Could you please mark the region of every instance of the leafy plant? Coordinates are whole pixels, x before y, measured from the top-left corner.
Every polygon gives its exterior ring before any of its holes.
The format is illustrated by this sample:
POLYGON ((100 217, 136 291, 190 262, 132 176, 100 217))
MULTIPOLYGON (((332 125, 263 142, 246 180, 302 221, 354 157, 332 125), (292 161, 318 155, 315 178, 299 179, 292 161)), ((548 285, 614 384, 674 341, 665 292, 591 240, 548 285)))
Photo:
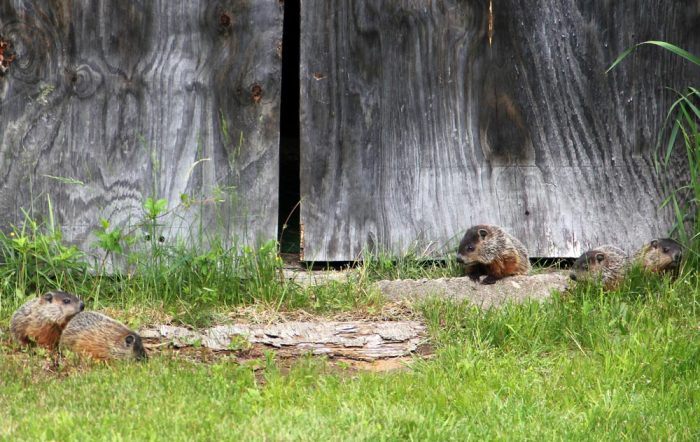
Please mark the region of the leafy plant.
POLYGON ((25 213, 25 222, 19 227, 15 227, 7 234, 0 232, 0 260, 3 264, 0 268, 0 280, 2 284, 0 295, 0 306, 3 306, 3 299, 12 301, 11 305, 21 302, 26 298, 50 289, 78 290, 85 280, 88 266, 86 255, 75 247, 63 244, 61 232, 57 228, 45 229, 25 213))

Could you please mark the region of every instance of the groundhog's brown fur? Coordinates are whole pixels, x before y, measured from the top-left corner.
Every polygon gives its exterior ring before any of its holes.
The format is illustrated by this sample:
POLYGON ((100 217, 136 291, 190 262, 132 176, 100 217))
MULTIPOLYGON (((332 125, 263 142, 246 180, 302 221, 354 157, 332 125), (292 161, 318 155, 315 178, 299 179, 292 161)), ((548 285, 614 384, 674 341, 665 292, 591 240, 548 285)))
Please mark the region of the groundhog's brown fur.
POLYGON ((605 290, 612 290, 616 288, 622 280, 629 266, 629 259, 625 252, 615 246, 609 245, 604 245, 590 250, 584 253, 575 261, 570 274, 571 279, 578 281, 586 281, 601 282, 605 290))
POLYGON ((58 343, 62 332, 68 323, 73 317, 84 309, 84 303, 74 295, 59 291, 52 291, 29 301, 20 307, 14 314, 11 320, 10 329, 14 338, 22 344, 27 345, 33 342, 49 349, 54 349, 58 343))
POLYGON ((530 271, 530 264, 527 251, 522 243, 498 226, 492 225, 476 225, 467 230, 460 244, 457 255, 457 261, 462 264, 466 274, 474 281, 478 281, 481 275, 488 275, 483 279, 482 284, 493 284, 498 280, 508 276, 526 274, 530 271))
POLYGON ((105 315, 95 312, 82 312, 74 317, 65 328, 60 340, 60 349, 67 349, 76 353, 88 355, 97 360, 120 359, 147 359, 146 353, 140 336, 119 322, 105 315))
POLYGON ((659 239, 655 239, 643 246, 635 255, 635 262, 641 265, 645 270, 656 273, 668 273, 674 275, 678 273, 683 255, 682 250, 682 246, 674 240, 669 238, 663 238, 659 239))

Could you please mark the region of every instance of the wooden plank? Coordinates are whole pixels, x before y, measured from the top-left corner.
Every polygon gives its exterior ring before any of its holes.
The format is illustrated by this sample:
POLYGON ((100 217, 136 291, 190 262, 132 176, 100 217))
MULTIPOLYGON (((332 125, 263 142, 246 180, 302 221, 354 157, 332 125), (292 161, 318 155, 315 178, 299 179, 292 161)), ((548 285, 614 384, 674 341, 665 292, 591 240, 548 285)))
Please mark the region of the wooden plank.
POLYGON ((46 219, 48 196, 65 238, 88 249, 101 217, 111 220, 113 225, 134 225, 141 220, 146 197, 167 198, 171 210, 180 204, 182 194, 205 203, 179 207, 160 221, 165 239, 215 234, 242 242, 276 238, 277 220, 280 73, 283 5, 276 0, 156 1, 101 2, 97 1, 48 2, 31 0, 13 0, 0 3, 0 33, 12 41, 18 55, 5 77, 0 77, 0 224, 5 228, 22 220, 22 207, 36 218, 46 219))
POLYGON ((670 172, 658 177, 653 171, 653 151, 658 129, 674 95, 663 86, 683 87, 698 79, 697 68, 657 49, 644 48, 607 76, 604 71, 624 49, 637 42, 653 38, 671 41, 699 53, 700 11, 697 1, 586 2, 571 0, 525 2, 510 0, 494 2, 491 16, 488 1, 456 2, 452 1, 370 0, 341 1, 301 0, 301 221, 304 227, 304 259, 308 261, 355 260, 363 251, 403 253, 412 250, 427 256, 450 254, 466 228, 477 223, 498 223, 522 240, 533 256, 575 257, 588 247, 610 242, 630 250, 652 237, 666 234, 673 217, 668 209, 659 209, 666 187, 681 184, 687 175, 681 156, 670 172), (493 22, 492 44, 489 40, 489 22, 493 22))
POLYGON ((309 354, 365 360, 406 356, 414 352, 426 339, 426 330, 424 325, 416 321, 399 321, 347 322, 330 321, 326 322, 292 322, 264 325, 241 324, 216 326, 199 332, 180 327, 166 325, 139 331, 143 338, 169 341, 176 347, 199 345, 216 351, 229 350, 234 338, 240 336, 254 344, 262 344, 270 347, 285 355, 298 355, 309 354))

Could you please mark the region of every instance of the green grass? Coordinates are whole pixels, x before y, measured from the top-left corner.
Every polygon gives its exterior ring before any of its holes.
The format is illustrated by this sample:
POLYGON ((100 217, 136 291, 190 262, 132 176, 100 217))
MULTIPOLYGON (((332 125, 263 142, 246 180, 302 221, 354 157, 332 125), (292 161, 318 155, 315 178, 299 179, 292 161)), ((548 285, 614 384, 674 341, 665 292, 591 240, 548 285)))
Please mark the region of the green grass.
POLYGON ((688 272, 678 281, 633 273, 617 292, 604 293, 596 285, 582 285, 543 304, 527 303, 484 312, 468 305, 433 300, 416 307, 424 314, 437 355, 431 360, 417 360, 404 371, 381 374, 351 371, 317 358, 301 358, 288 370, 270 354, 258 361, 239 362, 233 357, 209 365, 165 355, 154 357, 147 363, 73 366, 67 361, 54 373, 46 371, 44 354, 18 355, 14 349, 0 346, 3 374, 0 378, 0 437, 10 440, 477 440, 489 439, 642 440, 698 440, 700 434, 700 278, 688 272))

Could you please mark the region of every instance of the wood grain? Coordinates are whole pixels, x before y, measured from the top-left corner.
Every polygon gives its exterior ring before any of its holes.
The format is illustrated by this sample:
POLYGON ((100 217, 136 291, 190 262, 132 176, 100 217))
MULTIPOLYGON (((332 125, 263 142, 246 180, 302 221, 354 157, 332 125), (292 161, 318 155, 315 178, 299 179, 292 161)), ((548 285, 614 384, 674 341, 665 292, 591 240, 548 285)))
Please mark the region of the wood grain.
POLYGON ((282 33, 282 6, 275 0, 126 1, 86 0, 51 2, 32 0, 8 0, 0 3, 0 34, 12 41, 18 57, 0 82, 0 224, 4 229, 23 220, 22 208, 38 220, 46 220, 50 200, 66 239, 89 249, 101 216, 111 221, 113 226, 135 226, 143 217, 142 205, 147 197, 166 198, 173 213, 159 221, 165 241, 216 234, 231 241, 250 242, 277 236, 279 107, 281 61, 279 51, 282 33), (183 194, 204 203, 177 207, 183 194))
POLYGON ((417 321, 355 322, 346 322, 329 321, 327 322, 287 322, 279 324, 261 325, 241 324, 216 326, 199 332, 180 327, 166 325, 139 331, 143 338, 170 341, 176 347, 185 347, 197 344, 215 351, 229 350, 233 339, 239 335, 253 344, 262 344, 270 347, 285 355, 298 355, 309 354, 365 360, 406 356, 415 351, 426 339, 425 326, 417 321))
POLYGON ((664 86, 681 88, 699 80, 698 69, 658 49, 643 48, 608 75, 604 71, 625 48, 648 39, 668 40, 698 54, 700 50, 700 2, 651 0, 625 2, 566 0, 525 2, 513 0, 494 1, 492 45, 488 37, 488 1, 342 0, 301 0, 301 221, 304 226, 304 259, 308 261, 355 260, 364 251, 402 253, 411 251, 424 256, 449 256, 466 228, 477 223, 499 224, 521 239, 533 256, 573 257, 592 246, 611 242, 630 251, 652 237, 666 234, 673 221, 669 210, 659 208, 668 188, 683 183, 687 174, 680 155, 669 171, 659 176, 653 172, 653 155, 658 132, 674 94, 664 86))

